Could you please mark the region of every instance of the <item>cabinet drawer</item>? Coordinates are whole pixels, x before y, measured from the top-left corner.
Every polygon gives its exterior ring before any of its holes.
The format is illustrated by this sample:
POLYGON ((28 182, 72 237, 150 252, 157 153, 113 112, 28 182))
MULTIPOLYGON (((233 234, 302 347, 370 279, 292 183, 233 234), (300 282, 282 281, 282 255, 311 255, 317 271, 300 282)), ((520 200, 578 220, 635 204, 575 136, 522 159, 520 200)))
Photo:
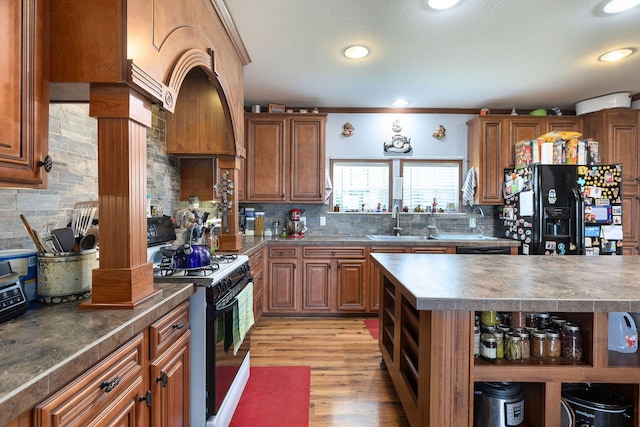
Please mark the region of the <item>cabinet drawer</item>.
POLYGON ((359 248, 331 247, 304 247, 304 257, 307 258, 334 258, 333 257, 342 259, 349 258, 365 258, 365 247, 359 248))
POLYGON ((294 258, 298 256, 298 248, 294 247, 270 247, 269 250, 269 258, 294 258))
POLYGON ((89 425, 117 401, 122 400, 122 394, 131 394, 132 386, 142 384, 143 380, 144 336, 141 332, 136 337, 116 351, 41 404, 35 408, 36 425, 44 427, 70 425, 84 426, 89 425))
POLYGON ((150 359, 153 360, 167 349, 190 328, 189 319, 189 305, 187 300, 150 326, 150 359))
POLYGON ((249 265, 252 273, 258 272, 262 270, 263 268, 264 255, 264 251, 260 250, 254 254, 249 257, 249 265))

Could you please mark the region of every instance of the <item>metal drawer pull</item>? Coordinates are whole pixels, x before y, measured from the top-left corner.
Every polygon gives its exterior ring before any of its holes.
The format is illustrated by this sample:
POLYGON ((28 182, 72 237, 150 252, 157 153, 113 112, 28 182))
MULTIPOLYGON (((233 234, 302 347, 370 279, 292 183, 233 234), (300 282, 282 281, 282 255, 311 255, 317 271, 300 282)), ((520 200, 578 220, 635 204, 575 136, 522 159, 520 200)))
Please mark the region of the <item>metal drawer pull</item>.
POLYGON ((152 395, 150 390, 147 390, 147 391, 144 396, 140 396, 139 398, 139 402, 140 402, 144 401, 146 406, 149 407, 151 407, 152 401, 152 395))
POLYGON ((104 390, 106 393, 110 392, 121 382, 121 378, 116 376, 113 380, 109 381, 103 381, 100 386, 100 388, 104 390))
POLYGON ((178 324, 173 324, 172 327, 174 329, 178 329, 178 330, 183 328, 184 327, 184 323, 176 323, 178 324))
POLYGON ((168 384, 168 376, 166 372, 163 372, 162 375, 156 378, 156 382, 160 382, 162 387, 165 388, 168 384))

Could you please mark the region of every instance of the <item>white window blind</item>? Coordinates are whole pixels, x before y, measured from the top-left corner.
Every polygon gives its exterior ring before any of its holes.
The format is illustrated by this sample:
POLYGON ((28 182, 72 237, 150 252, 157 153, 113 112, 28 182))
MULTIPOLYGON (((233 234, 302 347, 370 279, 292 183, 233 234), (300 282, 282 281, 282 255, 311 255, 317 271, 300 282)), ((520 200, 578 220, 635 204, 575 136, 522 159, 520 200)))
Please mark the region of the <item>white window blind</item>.
POLYGON ((403 207, 407 207, 412 210, 419 206, 428 212, 433 202, 433 198, 437 197, 438 209, 446 209, 452 206, 458 212, 460 201, 460 162, 455 161, 451 162, 443 161, 419 162, 405 161, 401 163, 403 182, 403 207))
POLYGON ((373 162, 339 161, 332 161, 333 204, 340 206, 341 211, 375 211, 379 203, 383 207, 389 207, 389 198, 390 166, 389 162, 373 162))

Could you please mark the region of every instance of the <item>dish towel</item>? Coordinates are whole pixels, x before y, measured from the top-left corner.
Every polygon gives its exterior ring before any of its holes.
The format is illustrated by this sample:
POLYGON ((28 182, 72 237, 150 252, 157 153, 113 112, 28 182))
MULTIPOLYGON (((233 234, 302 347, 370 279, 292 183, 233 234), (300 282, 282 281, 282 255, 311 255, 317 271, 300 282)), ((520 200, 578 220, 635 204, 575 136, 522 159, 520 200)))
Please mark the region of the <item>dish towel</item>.
POLYGON ((324 200, 324 204, 328 204, 330 198, 333 191, 332 184, 329 172, 328 170, 325 170, 325 187, 324 200))
POLYGON ((247 333, 254 324, 253 305, 253 283, 249 282, 245 287, 237 296, 238 304, 233 309, 233 344, 234 356, 235 356, 247 333))
POLYGON ((476 185, 476 179, 475 170, 472 166, 468 171, 465 180, 461 189, 463 194, 462 196, 463 202, 468 201, 470 206, 473 206, 474 202, 474 197, 476 185))

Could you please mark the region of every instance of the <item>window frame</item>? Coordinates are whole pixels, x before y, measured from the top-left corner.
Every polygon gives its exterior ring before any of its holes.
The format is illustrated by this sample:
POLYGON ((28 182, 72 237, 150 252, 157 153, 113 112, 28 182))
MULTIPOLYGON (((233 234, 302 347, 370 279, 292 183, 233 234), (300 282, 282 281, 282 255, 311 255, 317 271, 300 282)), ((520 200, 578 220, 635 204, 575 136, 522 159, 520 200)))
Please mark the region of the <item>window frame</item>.
MULTIPOLYGON (((388 209, 391 209, 392 197, 392 185, 394 172, 393 169, 393 159, 368 159, 346 158, 330 158, 330 175, 333 187, 334 175, 334 165, 337 163, 357 163, 386 164, 389 170, 388 181, 388 186, 387 205, 388 209)), ((331 207, 335 206, 334 201, 334 192, 332 191, 329 203, 330 208, 331 207)), ((355 211, 350 213, 356 213, 355 211)))
MULTIPOLYGON (((443 163, 453 163, 458 164, 458 179, 459 187, 461 187, 463 174, 462 167, 462 159, 400 159, 399 172, 399 176, 403 178, 405 164, 409 164, 428 163, 432 164, 443 163)), ((457 200, 458 200, 456 212, 462 212, 462 194, 459 190, 457 200)), ((403 207, 405 202, 403 198, 402 203, 403 207)), ((441 205, 440 207, 444 209, 441 205)))

